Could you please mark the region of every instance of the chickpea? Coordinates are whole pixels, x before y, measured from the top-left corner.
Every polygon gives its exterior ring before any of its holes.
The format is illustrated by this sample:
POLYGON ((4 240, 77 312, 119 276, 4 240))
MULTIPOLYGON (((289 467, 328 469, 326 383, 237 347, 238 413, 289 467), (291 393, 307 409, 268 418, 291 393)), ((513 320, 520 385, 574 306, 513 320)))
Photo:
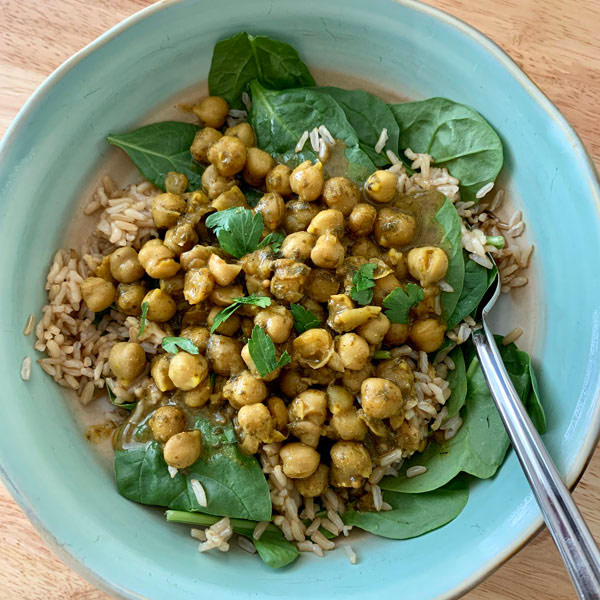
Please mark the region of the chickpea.
POLYGON ((198 236, 193 226, 189 223, 183 223, 170 228, 165 232, 164 245, 176 255, 180 255, 184 252, 189 251, 198 241, 198 236))
POLYGON ((211 294, 214 288, 214 279, 208 268, 200 268, 198 269, 191 269, 186 272, 184 282, 184 297, 190 304, 194 305, 199 303, 208 298, 211 294))
POLYGON ((324 366, 329 360, 333 353, 333 340, 327 329, 317 328, 313 328, 303 333, 293 340, 293 351, 294 357, 301 364, 317 369, 324 366))
POLYGON ((186 391, 191 390, 198 386, 208 375, 208 364, 205 358, 199 354, 195 355, 184 351, 180 351, 171 358, 168 369, 168 376, 177 388, 186 391))
POLYGON ((142 303, 147 303, 148 305, 147 316, 148 320, 156 322, 165 322, 171 319, 174 315, 176 311, 176 302, 167 294, 159 289, 153 289, 148 292, 144 298, 142 303))
POLYGON ((243 257, 240 261, 242 268, 247 275, 255 275, 261 279, 266 279, 270 277, 273 269, 273 261, 271 258, 271 251, 268 249, 260 249, 243 257))
POLYGON ((235 298, 241 297, 244 295, 242 286, 238 285, 231 285, 229 286, 218 286, 214 288, 210 298, 213 303, 223 307, 228 306, 233 303, 235 298))
POLYGON ((233 126, 226 129, 225 135, 238 138, 245 144, 247 148, 251 148, 255 145, 256 141, 255 135, 252 127, 248 122, 244 122, 233 126))
POLYGON ((180 261, 181 267, 185 270, 202 268, 207 266, 211 256, 215 254, 215 248, 211 246, 206 246, 196 245, 190 250, 183 253, 180 257, 180 261))
POLYGON ((396 384, 401 390, 403 397, 410 397, 414 391, 414 375, 412 370, 406 361, 400 358, 394 358, 389 360, 383 361, 379 364, 376 370, 377 377, 386 379, 396 384))
POLYGON ((433 318, 428 318, 415 321, 412 325, 410 331, 410 340, 416 345, 418 349, 429 353, 439 349, 443 342, 446 327, 440 320, 433 318))
POLYGON ((311 253, 311 259, 316 266, 333 269, 340 267, 344 259, 344 248, 336 236, 330 233, 326 233, 319 237, 311 253))
POLYGON ((143 372, 146 365, 146 355, 141 345, 134 342, 117 342, 111 349, 109 355, 109 365, 114 375, 119 379, 125 382, 130 382, 136 379, 143 372))
POLYGON ((245 364, 241 357, 242 343, 237 340, 224 336, 215 334, 211 334, 208 340, 206 351, 206 356, 210 363, 211 370, 219 375, 228 376, 232 374, 237 374, 245 369, 245 364))
POLYGON ((276 396, 268 397, 267 404, 268 408, 272 417, 275 429, 280 430, 286 426, 288 422, 288 415, 286 406, 282 399, 276 396))
POLYGON ((353 408, 341 414, 332 416, 330 422, 331 429, 336 438, 349 441, 361 441, 365 438, 367 431, 367 427, 365 423, 360 417, 357 410, 353 408))
POLYGON ((359 201, 360 193, 358 189, 350 180, 345 177, 334 177, 325 182, 322 193, 323 199, 329 208, 338 210, 345 216, 349 216, 359 201))
POLYGON ((157 228, 165 228, 174 226, 179 218, 184 212, 186 208, 186 203, 182 196, 174 193, 162 193, 154 197, 152 204, 152 214, 153 220, 157 228))
POLYGON ((382 313, 380 313, 368 321, 364 324, 357 328, 357 333, 363 337, 369 344, 376 345, 382 342, 391 325, 390 320, 382 313))
MULTIPOLYGON (((241 317, 235 313, 226 320, 221 323, 215 330, 216 333, 223 335, 232 336, 239 330, 241 323, 241 317)), ((221 307, 213 306, 210 311, 207 320, 207 326, 212 327, 217 314, 221 312, 221 307)))
POLYGON ((390 327, 384 337, 385 342, 390 345, 395 346, 405 344, 408 339, 409 333, 409 325, 400 323, 391 323, 390 327))
POLYGON ((340 283, 332 272, 326 269, 312 269, 307 278, 304 288, 305 295, 318 302, 328 302, 330 297, 338 293, 340 283))
POLYGON ((316 242, 316 237, 304 231, 299 231, 288 235, 284 240, 279 251, 284 258, 293 259, 297 261, 305 261, 310 257, 310 253, 316 242))
POLYGON ((391 201, 394 197, 396 193, 396 187, 398 178, 397 175, 389 171, 379 170, 369 176, 365 184, 365 191, 368 197, 373 201, 381 203, 386 203, 391 201))
POLYGON ((282 447, 280 451, 280 456, 282 460, 282 465, 284 473, 289 477, 295 479, 300 479, 308 477, 314 473, 317 469, 320 461, 320 455, 316 450, 302 443, 296 442, 292 442, 282 447))
POLYGON ((128 284, 120 283, 117 288, 115 301, 118 308, 123 313, 128 315, 137 316, 141 314, 141 304, 146 293, 146 289, 143 284, 135 283, 128 284))
POLYGON ((178 433, 171 437, 166 443, 163 451, 164 459, 167 465, 179 469, 184 469, 195 463, 201 455, 202 447, 202 436, 201 432, 197 430, 178 433))
POLYGON ((399 209, 395 207, 387 207, 379 211, 374 227, 374 236, 377 243, 385 248, 398 247, 404 246, 410 243, 414 236, 416 228, 416 222, 414 217, 404 213, 399 209))
POLYGON ((267 389, 265 384, 261 378, 253 375, 248 369, 231 378, 223 388, 223 395, 235 409, 239 409, 243 406, 262 402, 267 396, 267 389))
POLYGON ((400 286, 400 282, 392 273, 386 276, 375 280, 375 285, 373 289, 373 304, 380 306, 382 306, 384 300, 392 291, 400 286))
POLYGON ((236 185, 218 195, 218 197, 212 201, 212 207, 218 211, 220 211, 236 207, 247 207, 245 196, 237 185, 236 185))
POLYGON ((279 381, 281 391, 287 398, 292 398, 309 388, 309 384, 302 374, 294 370, 284 370, 279 381))
POLYGON ((437 282, 445 276, 448 268, 448 259, 446 254, 443 249, 426 245, 425 247, 414 248, 409 251, 407 259, 408 268, 411 276, 420 281, 421 285, 424 286, 437 282))
POLYGON ((332 415, 339 415, 353 409, 354 405, 354 399, 351 393, 342 386, 332 385, 327 386, 327 396, 328 408, 332 415))
POLYGON ((180 308, 184 311, 181 320, 180 327, 185 328, 192 326, 205 325, 208 314, 208 309, 206 305, 202 304, 192 305, 188 308, 182 303, 180 308))
POLYGON ((367 259, 378 258, 381 253, 380 249, 373 241, 366 237, 362 237, 357 240, 351 247, 351 256, 358 257, 363 257, 367 259))
POLYGON ((81 294, 88 308, 94 312, 98 312, 107 309, 113 302, 115 298, 116 292, 115 286, 111 282, 99 277, 89 277, 80 283, 81 294))
POLYGON ((354 370, 359 370, 363 368, 368 361, 370 350, 368 343, 363 337, 354 333, 346 333, 339 337, 337 341, 337 351, 344 368, 354 370))
POLYGON ((178 391, 175 393, 174 398, 181 398, 185 404, 187 406, 191 408, 198 408, 204 406, 209 401, 212 390, 212 386, 208 377, 207 377, 196 387, 194 389, 186 391, 178 391))
POLYGON ((270 154, 255 147, 247 149, 247 154, 246 161, 243 172, 243 178, 250 186, 257 187, 261 186, 264 182, 267 175, 274 166, 275 162, 270 154))
POLYGON ((186 417, 184 412, 178 407, 171 405, 167 405, 158 408, 152 415, 149 420, 150 428, 155 439, 159 442, 164 443, 168 441, 172 436, 182 432, 186 426, 186 417))
POLYGON ((325 392, 313 389, 308 389, 297 396, 288 407, 289 414, 292 419, 301 420, 307 420, 319 425, 324 424, 327 414, 327 396, 325 392))
POLYGON ((123 283, 131 283, 141 278, 145 273, 144 269, 139 261, 137 252, 131 246, 125 246, 113 251, 110 256, 110 268, 112 277, 116 280, 123 283))
POLYGON ((241 265, 235 264, 229 264, 216 254, 211 254, 211 255, 208 261, 208 268, 216 283, 221 286, 227 286, 233 282, 242 269, 241 265))
POLYGON ((424 297, 421 301, 411 308, 412 315, 419 319, 421 319, 436 313, 437 302, 441 292, 440 288, 435 284, 431 285, 427 285, 423 287, 424 297))
POLYGON ((246 161, 247 151, 245 144, 238 137, 224 136, 208 149, 208 156, 209 160, 215 167, 220 175, 224 177, 232 177, 242 170, 246 161))
POLYGON ((317 199, 321 194, 324 182, 322 162, 318 161, 313 165, 309 159, 302 163, 291 172, 290 179, 290 184, 292 191, 298 195, 300 199, 307 202, 311 202, 317 199))
POLYGON ((248 344, 245 344, 242 349, 241 353, 241 357, 244 362, 252 375, 265 381, 272 381, 277 379, 281 371, 281 367, 279 367, 270 373, 263 377, 260 374, 256 368, 256 366, 250 354, 248 344))
POLYGON ((272 434, 274 428, 274 424, 269 409, 262 402, 249 405, 244 405, 240 408, 237 416, 239 425, 246 434, 257 438, 263 442, 267 442, 272 434))
POLYGON ((312 498, 317 497, 323 494, 328 486, 329 472, 329 468, 321 463, 313 474, 305 478, 296 480, 295 483, 296 488, 302 496, 312 498))
POLYGON ((401 280, 406 278, 408 274, 408 270, 406 256, 401 252, 392 247, 391 249, 382 256, 383 261, 388 265, 394 269, 394 272, 397 278, 401 280))
POLYGON ((356 204, 349 217, 348 222, 348 228, 356 235, 361 236, 365 236, 370 234, 373 228, 377 215, 376 209, 372 206, 366 203, 356 204))
POLYGON ((236 180, 232 178, 223 176, 218 172, 215 166, 211 164, 211 165, 207 167, 202 175, 202 187, 210 200, 214 200, 221 194, 236 185, 236 180))
POLYGON ((367 363, 362 369, 354 371, 350 370, 345 371, 342 377, 342 383, 347 390, 353 394, 359 394, 361 389, 362 382, 371 377, 374 371, 374 367, 371 363, 367 363))
POLYGON ((288 234, 300 231, 304 231, 314 217, 319 211, 319 207, 316 205, 299 199, 289 201, 286 205, 286 214, 284 220, 284 229, 288 234))
POLYGON ((361 487, 363 480, 371 475, 372 469, 371 459, 367 450, 363 444, 351 441, 340 441, 333 445, 330 451, 331 461, 331 482, 334 487, 348 487, 357 488, 361 487))
POLYGON ((317 318, 321 322, 325 322, 327 318, 326 312, 323 306, 317 301, 311 298, 306 297, 301 300, 300 304, 305 308, 313 313, 317 318))
POLYGON ((188 177, 184 173, 174 172, 176 171, 171 171, 166 173, 165 178, 165 188, 167 193, 180 194, 184 194, 188 188, 189 182, 188 177))
MULTIPOLYGON (((156 355, 152 360, 150 372, 155 384, 161 392, 172 391, 175 387, 173 383, 169 378, 168 373, 170 358, 167 354, 156 355)), ((167 440, 158 440, 162 442, 167 440)), ((181 430, 183 430, 182 426, 181 430)))
POLYGON ((292 192, 290 184, 291 169, 285 165, 279 163, 268 172, 265 182, 266 188, 268 192, 275 192, 286 198, 291 196, 292 192))
POLYGON ((171 277, 175 275, 181 266, 174 259, 174 253, 164 245, 162 241, 158 239, 152 239, 145 243, 139 252, 138 259, 148 275, 155 279, 159 279, 171 277))
POLYGON ((364 380, 361 386, 361 394, 362 408, 367 416, 377 419, 383 419, 391 417, 401 413, 403 409, 403 400, 401 391, 399 387, 391 381, 381 378, 371 377, 364 380))
POLYGON ((101 261, 99 265, 94 268, 93 273, 96 277, 101 278, 112 283, 116 283, 110 271, 110 256, 104 256, 101 261))
POLYGON ((222 137, 222 133, 211 127, 205 127, 196 133, 192 144, 190 148, 190 151, 194 160, 204 163, 208 163, 208 150, 213 145, 222 137))
POLYGON ((289 310, 284 307, 279 305, 271 304, 272 305, 262 310, 254 317, 254 324, 263 328, 275 344, 279 344, 284 342, 289 338, 294 322, 293 318, 289 310))
POLYGON ((311 221, 307 229, 308 233, 319 236, 329 232, 338 237, 342 236, 344 232, 344 216, 339 210, 331 209, 321 210, 311 221))
POLYGON ((200 104, 193 107, 192 109, 194 113, 203 124, 207 127, 211 127, 217 129, 221 128, 225 122, 227 116, 229 112, 229 105, 224 99, 218 96, 208 96, 202 100, 200 104))
POLYGON ((284 201, 281 195, 275 192, 271 192, 264 195, 259 201, 255 208, 255 212, 260 213, 263 219, 263 223, 268 229, 273 230, 277 229, 284 219, 286 210, 284 201))
POLYGON ((290 259, 279 259, 273 262, 275 271, 270 284, 270 291, 273 296, 278 299, 285 302, 297 302, 303 298, 303 287, 310 272, 310 268, 304 264, 290 259))
POLYGON ((200 353, 205 353, 207 345, 210 334, 209 329, 205 327, 195 326, 189 326, 184 328, 180 332, 180 336, 191 340, 198 349, 200 353))

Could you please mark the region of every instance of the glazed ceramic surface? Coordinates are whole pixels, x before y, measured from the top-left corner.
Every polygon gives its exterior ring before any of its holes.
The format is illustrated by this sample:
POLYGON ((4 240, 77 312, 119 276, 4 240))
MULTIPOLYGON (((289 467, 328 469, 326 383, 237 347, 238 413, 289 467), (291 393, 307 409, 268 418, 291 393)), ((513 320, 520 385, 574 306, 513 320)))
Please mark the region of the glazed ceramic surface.
POLYGON ((408 598, 412 600, 458 596, 514 552, 540 524, 538 509, 512 452, 495 478, 472 486, 468 507, 451 524, 417 539, 395 542, 361 534, 351 541, 360 561, 353 567, 340 549, 322 559, 306 554, 289 568, 275 572, 242 551, 199 555, 186 527, 166 524, 160 512, 125 501, 116 491, 110 467, 86 441, 69 397, 35 366, 30 382, 22 382, 18 374, 23 356, 34 356, 31 339, 21 334, 28 315, 39 311, 45 300, 43 285, 52 254, 62 245, 71 219, 80 211, 81 191, 100 179, 99 165, 117 151, 106 144, 105 135, 130 129, 155 109, 207 76, 214 42, 242 30, 269 35, 293 44, 310 67, 345 73, 415 99, 442 95, 477 108, 500 134, 506 147, 506 176, 512 196, 528 225, 527 235, 536 245, 533 262, 535 283, 522 301, 507 301, 501 311, 499 329, 506 333, 519 317, 534 335, 528 349, 533 353, 550 426, 544 440, 569 485, 577 479, 593 449, 599 429, 600 335, 600 280, 595 276, 600 248, 599 192, 594 170, 578 138, 559 113, 502 51, 468 26, 433 9, 410 1, 365 0, 222 0, 218 2, 187 0, 157 4, 123 23, 64 64, 40 88, 17 117, 0 148, 0 279, 4 288, 0 300, 0 374, 4 392, 0 407, 0 473, 14 496, 62 556, 98 585, 126 598, 181 599, 209 597, 215 600, 257 598, 408 598))

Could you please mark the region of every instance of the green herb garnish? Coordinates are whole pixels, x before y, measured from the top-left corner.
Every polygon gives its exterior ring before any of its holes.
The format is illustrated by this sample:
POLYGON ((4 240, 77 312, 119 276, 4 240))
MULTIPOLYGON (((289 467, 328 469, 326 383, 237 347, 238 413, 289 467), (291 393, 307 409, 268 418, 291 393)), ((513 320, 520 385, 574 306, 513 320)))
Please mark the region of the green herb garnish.
POLYGON ((211 388, 214 388, 216 381, 216 373, 212 372, 213 373, 210 373, 209 379, 211 388))
POLYGON ((409 320, 408 315, 410 308, 424 299, 424 290, 414 283, 408 283, 404 291, 400 286, 387 295, 383 302, 383 306, 388 309, 384 313, 392 323, 397 323, 408 324, 409 320))
POLYGON ((277 361, 275 345, 271 339, 260 326, 255 325, 248 343, 249 352, 256 369, 261 377, 265 377, 278 368, 284 366, 290 362, 291 358, 286 350, 277 361))
POLYGON ((199 354, 199 351, 195 344, 189 339, 185 337, 164 337, 161 344, 163 349, 167 352, 174 354, 177 354, 180 349, 191 354, 199 354))
POLYGON ((490 245, 495 247, 499 249, 503 249, 505 246, 506 241, 505 240, 504 236, 500 235, 496 236, 487 236, 486 239, 486 245, 490 245))
POLYGON ((321 325, 321 322, 315 314, 301 305, 292 303, 290 306, 290 310, 294 319, 294 326, 297 332, 301 334, 310 329, 317 328, 321 325))
POLYGON ((137 338, 139 338, 143 333, 146 327, 146 322, 147 314, 149 307, 149 303, 147 302, 142 302, 141 307, 141 314, 139 332, 138 330, 137 338))
POLYGON ((391 355, 390 351, 384 350, 379 350, 374 353, 373 358, 376 359, 390 359, 391 355))
POLYGON ((350 291, 351 298, 362 305, 367 305, 372 301, 373 295, 372 289, 375 285, 373 275, 378 265, 373 263, 368 263, 363 265, 354 273, 352 281, 353 284, 350 291))
POLYGON ((258 246, 258 248, 262 248, 268 246, 272 248, 273 252, 279 252, 281 246, 286 236, 284 234, 277 232, 271 232, 262 240, 258 246))
POLYGON ((251 295, 246 297, 234 298, 233 303, 222 310, 216 315, 212 327, 211 325, 210 334, 214 333, 218 327, 232 315, 238 308, 244 304, 250 304, 265 308, 271 305, 271 298, 264 296, 251 295))
POLYGON ((108 394, 109 400, 111 404, 119 408, 131 411, 136 407, 137 402, 129 403, 118 403, 116 396, 106 381, 105 382, 105 386, 108 394))
POLYGON ((254 214, 251 210, 241 207, 235 207, 211 214, 206 220, 206 226, 213 229, 219 241, 221 248, 229 254, 239 259, 258 248, 263 228, 263 220, 260 213, 254 214))

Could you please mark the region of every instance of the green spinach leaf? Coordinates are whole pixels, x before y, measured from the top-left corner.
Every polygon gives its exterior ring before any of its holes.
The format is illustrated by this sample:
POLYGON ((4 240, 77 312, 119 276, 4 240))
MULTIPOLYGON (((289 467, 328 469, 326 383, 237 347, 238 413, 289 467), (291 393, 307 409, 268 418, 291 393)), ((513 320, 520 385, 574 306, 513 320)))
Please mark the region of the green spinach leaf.
POLYGON ((249 83, 256 79, 264 86, 274 89, 282 89, 315 85, 314 79, 294 48, 286 43, 263 36, 255 36, 242 32, 230 38, 218 42, 215 46, 208 78, 210 94, 223 97, 229 104, 231 108, 243 109, 242 94, 248 90, 249 83))
POLYGON ((460 180, 461 196, 463 201, 477 201, 476 194, 486 184, 495 180, 503 165, 503 150, 501 140, 493 129, 481 115, 471 108, 444 98, 431 98, 422 101, 391 105, 391 109, 400 127, 399 150, 402 154, 407 147, 418 153, 427 153, 433 156, 436 166, 445 166, 452 175, 460 180))
POLYGON ((411 307, 417 304, 424 299, 424 290, 417 285, 412 283, 408 283, 404 290, 400 287, 394 289, 391 293, 387 295, 383 301, 383 305, 386 309, 385 314, 392 323, 397 323, 408 324, 409 320, 408 314, 411 307))
POLYGON ((290 306, 290 311, 294 319, 294 326, 297 332, 301 334, 310 329, 320 327, 321 322, 315 314, 301 305, 292 303, 290 306))
POLYGON ((445 251, 448 257, 449 264, 445 279, 454 290, 451 292, 441 292, 441 304, 446 318, 452 314, 462 293, 464 283, 465 269, 462 246, 461 220, 454 206, 450 200, 446 199, 436 214, 436 220, 441 226, 444 232, 440 245, 445 251))
POLYGON ((393 113, 387 104, 378 97, 363 90, 347 90, 335 87, 320 87, 319 89, 330 95, 340 106, 343 110, 349 123, 354 129, 359 140, 360 146, 376 166, 380 167, 391 163, 384 152, 387 148, 396 154, 398 150, 399 134, 399 128, 393 113), (374 151, 383 128, 387 129, 388 139, 384 148, 379 154, 374 151))
POLYGON ((472 314, 478 307, 489 286, 488 275, 489 270, 470 259, 464 256, 465 268, 463 287, 455 307, 452 313, 447 319, 447 328, 451 329, 458 325, 465 317, 472 314))
POLYGON ((295 148, 303 133, 321 125, 325 124, 333 137, 345 144, 344 155, 347 163, 342 174, 354 180, 362 182, 375 170, 375 166, 365 152, 360 148, 358 138, 353 128, 348 121, 342 109, 332 97, 316 88, 312 89, 300 88, 275 91, 266 89, 257 81, 253 81, 251 85, 252 105, 248 118, 256 133, 259 147, 273 155, 277 160, 293 168, 305 160, 314 161, 317 157, 310 144, 306 144, 301 152, 296 153, 295 148))
POLYGON ((173 354, 177 354, 180 349, 191 354, 199 354, 199 351, 197 347, 189 338, 183 337, 163 337, 161 344, 162 348, 167 352, 173 354))
POLYGON ((374 271, 377 269, 378 265, 374 263, 362 264, 354 273, 350 293, 351 298, 361 305, 368 305, 372 300, 373 296, 373 292, 372 288, 375 286, 374 277, 374 271))
POLYGON ((240 184, 247 203, 251 208, 255 207, 264 195, 264 192, 251 187, 245 186, 240 184))
POLYGON ((467 394, 467 378, 465 361, 463 355, 462 348, 458 346, 448 354, 453 361, 455 366, 455 370, 449 370, 446 379, 449 383, 451 391, 451 395, 446 404, 448 411, 447 418, 457 415, 465 403, 467 394))
POLYGON ((275 346, 272 340, 267 334, 259 325, 255 325, 248 343, 248 350, 256 368, 261 377, 265 377, 278 368, 284 366, 290 362, 291 358, 286 349, 282 354, 279 359, 277 359, 275 346))
POLYGON ((258 248, 263 228, 263 220, 260 213, 254 214, 251 210, 241 207, 235 207, 210 214, 206 220, 206 226, 214 230, 222 249, 226 252, 239 259, 258 248))
POLYGON ((109 400, 112 405, 122 409, 132 411, 136 406, 138 402, 126 403, 118 403, 115 395, 110 387, 105 380, 105 385, 109 399, 109 400))
POLYGON ((438 489, 421 494, 384 492, 383 499, 392 506, 392 510, 377 512, 369 512, 347 511, 342 517, 345 524, 355 526, 379 536, 394 539, 407 539, 419 536, 444 525, 456 518, 467 504, 469 492, 467 477, 460 476, 438 489))
MULTIPOLYGON (((281 568, 293 562, 299 555, 298 549, 290 542, 286 540, 280 529, 270 523, 258 541, 253 538, 253 531, 258 522, 238 519, 230 519, 231 525, 234 532, 247 538, 252 542, 262 560, 269 566, 273 568, 281 568)), ((219 520, 219 517, 197 513, 169 510, 165 514, 167 521, 206 527, 210 526, 219 520)))
POLYGON ((172 171, 183 173, 188 177, 189 184, 188 190, 202 189, 201 178, 204 167, 194 161, 190 152, 190 148, 196 133, 200 128, 194 124, 174 121, 167 121, 148 125, 125 134, 112 134, 107 137, 108 142, 125 150, 140 172, 146 179, 160 189, 165 190, 164 180, 167 172, 172 171))

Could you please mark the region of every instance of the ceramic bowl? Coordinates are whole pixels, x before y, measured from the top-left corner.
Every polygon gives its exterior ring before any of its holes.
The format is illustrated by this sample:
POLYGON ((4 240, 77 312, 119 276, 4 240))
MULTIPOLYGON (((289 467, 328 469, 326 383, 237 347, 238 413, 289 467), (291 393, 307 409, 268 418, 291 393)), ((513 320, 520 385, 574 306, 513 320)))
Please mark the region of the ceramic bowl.
POLYGON ((134 504, 117 495, 110 466, 87 442, 72 409, 74 402, 36 367, 29 383, 19 379, 22 357, 33 354, 32 339, 21 334, 29 312, 38 314, 45 300, 43 282, 54 251, 62 245, 70 221, 79 209, 82 190, 100 178, 99 164, 114 151, 104 142, 108 132, 129 130, 153 110, 207 76, 214 42, 241 30, 270 35, 293 44, 309 66, 359 77, 414 99, 442 95, 477 108, 505 141, 507 179, 511 195, 527 223, 527 236, 536 243, 533 261, 535 280, 525 304, 505 302, 499 327, 506 333, 520 314, 534 333, 531 347, 550 424, 544 440, 566 481, 573 486, 593 450, 599 432, 600 336, 600 280, 595 276, 600 249, 599 190, 593 167, 578 137, 557 110, 499 48, 469 26, 427 6, 409 1, 365 0, 222 0, 218 2, 186 0, 157 4, 128 19, 67 61, 45 81, 15 119, 0 148, 0 330, 0 376, 4 390, 0 410, 0 459, 2 479, 24 510, 62 558, 98 585, 123 598, 239 600, 267 596, 289 599, 332 598, 360 599, 401 597, 413 600, 455 597, 473 586, 525 543, 540 525, 540 513, 512 452, 494 479, 473 484, 468 505, 455 521, 436 531, 409 541, 390 541, 363 534, 354 544, 360 562, 353 567, 340 549, 323 559, 307 554, 287 569, 274 571, 244 552, 198 554, 186 527, 166 524, 160 512, 134 504))

